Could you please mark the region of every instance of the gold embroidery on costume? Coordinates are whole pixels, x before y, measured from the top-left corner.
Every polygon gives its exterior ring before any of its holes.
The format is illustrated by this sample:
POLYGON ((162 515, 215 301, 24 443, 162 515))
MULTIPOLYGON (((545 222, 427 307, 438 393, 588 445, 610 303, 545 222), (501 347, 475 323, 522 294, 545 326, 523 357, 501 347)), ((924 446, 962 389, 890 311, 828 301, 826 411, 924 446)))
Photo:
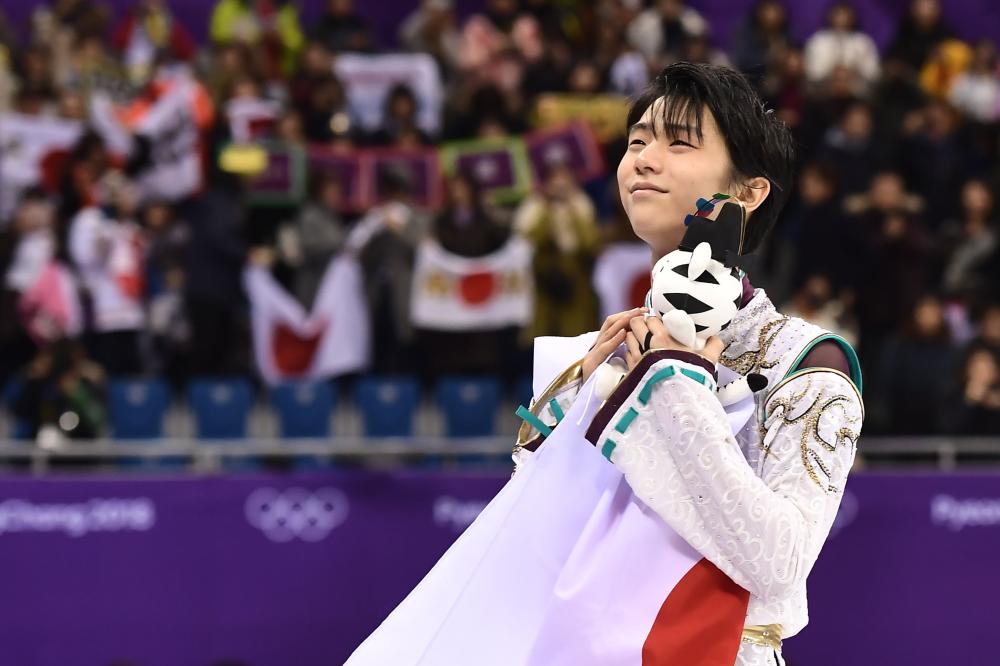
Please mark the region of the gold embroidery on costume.
MULTIPOLYGON (((798 403, 807 395, 811 387, 811 381, 803 391, 786 398, 775 399, 771 416, 780 419, 781 424, 773 423, 768 429, 785 425, 790 425, 804 421, 800 443, 800 453, 802 462, 808 474, 813 481, 827 492, 836 492, 837 488, 832 483, 832 473, 825 463, 817 450, 810 446, 810 438, 827 452, 833 452, 846 441, 852 446, 856 445, 858 434, 847 427, 840 427, 835 434, 835 441, 831 443, 825 440, 819 432, 820 421, 827 410, 836 407, 840 409, 846 423, 856 423, 859 419, 848 415, 845 405, 852 401, 850 396, 839 394, 825 399, 821 391, 813 400, 809 407, 801 414, 794 417, 790 416, 798 403), (826 477, 826 481, 821 480, 818 470, 826 477)), ((769 452, 770 443, 763 447, 765 458, 769 452)))
POLYGON ((744 352, 733 358, 725 357, 725 349, 720 361, 723 365, 741 375, 757 372, 762 369, 772 369, 778 365, 780 358, 770 361, 766 359, 767 353, 780 332, 789 321, 789 317, 783 316, 767 323, 762 326, 758 335, 757 350, 744 352))

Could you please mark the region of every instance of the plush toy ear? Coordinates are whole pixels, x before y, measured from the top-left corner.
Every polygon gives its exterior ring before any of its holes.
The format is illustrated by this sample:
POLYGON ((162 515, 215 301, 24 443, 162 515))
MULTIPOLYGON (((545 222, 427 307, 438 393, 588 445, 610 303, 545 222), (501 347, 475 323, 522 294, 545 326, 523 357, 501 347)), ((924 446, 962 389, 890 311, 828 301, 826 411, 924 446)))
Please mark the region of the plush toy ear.
POLYGON ((702 242, 695 247, 689 262, 687 276, 689 280, 695 280, 707 270, 709 263, 712 259, 712 248, 708 243, 702 242))

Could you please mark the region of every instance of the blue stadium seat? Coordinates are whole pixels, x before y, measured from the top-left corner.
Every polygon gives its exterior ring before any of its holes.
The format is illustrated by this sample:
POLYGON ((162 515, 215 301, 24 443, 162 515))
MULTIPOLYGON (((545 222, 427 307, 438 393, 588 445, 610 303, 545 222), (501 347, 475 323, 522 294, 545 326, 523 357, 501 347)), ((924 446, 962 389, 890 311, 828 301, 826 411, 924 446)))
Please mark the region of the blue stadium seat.
POLYGON ((164 418, 170 402, 170 392, 165 382, 159 379, 115 378, 110 381, 108 388, 109 413, 113 436, 117 439, 151 439, 163 437, 164 418))
POLYGON ((414 435, 413 417, 420 398, 418 383, 414 377, 407 376, 385 377, 364 377, 358 380, 354 387, 354 400, 362 415, 365 434, 371 437, 405 437, 414 435))
POLYGON ((245 437, 247 432, 247 423, 253 399, 251 384, 245 378, 200 378, 191 381, 187 389, 188 400, 195 417, 197 437, 204 439, 236 439, 245 437))
POLYGON ((436 401, 444 413, 447 436, 452 437, 478 437, 495 435, 495 419, 501 396, 501 387, 498 379, 491 377, 461 377, 453 376, 442 378, 436 389, 436 401))
POLYGON ((302 437, 321 438, 330 437, 330 417, 335 403, 334 392, 328 382, 290 382, 274 387, 271 392, 271 404, 277 413, 280 425, 280 433, 283 438, 298 438, 302 437))
POLYGON ((31 429, 30 424, 15 416, 12 411, 13 405, 17 400, 22 389, 23 383, 19 378, 13 378, 3 387, 2 396, 2 403, 8 409, 9 425, 9 434, 10 438, 20 440, 26 440, 31 438, 31 429))

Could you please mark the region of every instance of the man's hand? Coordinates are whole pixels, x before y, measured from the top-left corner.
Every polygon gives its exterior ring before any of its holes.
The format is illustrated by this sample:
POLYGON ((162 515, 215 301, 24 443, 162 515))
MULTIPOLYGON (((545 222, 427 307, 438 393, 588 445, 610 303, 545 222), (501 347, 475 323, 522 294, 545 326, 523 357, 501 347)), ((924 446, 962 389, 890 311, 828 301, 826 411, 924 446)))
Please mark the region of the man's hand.
POLYGON ((646 310, 646 308, 641 307, 609 316, 605 321, 594 345, 583 359, 582 370, 582 378, 584 383, 600 364, 625 341, 630 320, 646 310))
POLYGON ((672 338, 659 316, 637 316, 630 319, 626 340, 627 351, 626 358, 626 363, 629 370, 633 369, 645 351, 649 349, 662 349, 682 351, 697 354, 707 359, 712 365, 717 365, 724 347, 719 337, 712 337, 707 340, 704 349, 698 351, 680 344, 672 338), (647 343, 648 337, 648 348, 642 346, 647 343))

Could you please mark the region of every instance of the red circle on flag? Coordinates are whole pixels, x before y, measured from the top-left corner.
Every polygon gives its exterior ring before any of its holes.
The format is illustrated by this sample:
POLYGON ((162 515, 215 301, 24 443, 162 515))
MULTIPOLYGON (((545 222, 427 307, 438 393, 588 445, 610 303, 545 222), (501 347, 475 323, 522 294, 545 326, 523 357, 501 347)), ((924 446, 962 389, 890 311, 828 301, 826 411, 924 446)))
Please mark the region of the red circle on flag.
POLYGON ((651 286, 651 275, 649 271, 643 271, 636 275, 633 279, 628 292, 628 307, 641 307, 645 305, 645 298, 651 286))
POLYGON ((488 272, 471 273, 465 276, 461 279, 459 287, 461 296, 464 302, 471 305, 479 305, 491 299, 494 295, 497 279, 494 273, 488 272))
POLYGON ((311 335, 302 336, 284 323, 276 323, 272 329, 272 355, 276 368, 281 375, 292 376, 302 375, 307 372, 312 365, 320 342, 327 329, 327 324, 321 325, 315 333, 311 335))

